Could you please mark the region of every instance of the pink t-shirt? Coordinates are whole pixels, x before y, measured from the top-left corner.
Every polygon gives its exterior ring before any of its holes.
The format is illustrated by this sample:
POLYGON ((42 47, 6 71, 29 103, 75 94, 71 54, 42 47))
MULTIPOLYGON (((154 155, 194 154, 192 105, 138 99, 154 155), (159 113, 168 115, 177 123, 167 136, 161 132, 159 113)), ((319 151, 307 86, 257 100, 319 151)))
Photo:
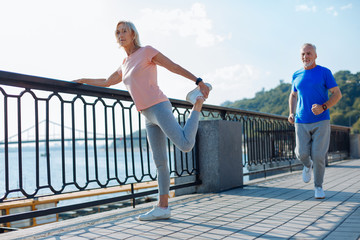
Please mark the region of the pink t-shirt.
POLYGON ((157 65, 152 62, 152 58, 159 53, 159 51, 150 46, 146 46, 140 48, 136 51, 123 60, 123 64, 119 68, 117 73, 122 74, 122 79, 133 100, 138 111, 143 110, 161 102, 168 101, 168 99, 160 89, 157 82, 157 65))

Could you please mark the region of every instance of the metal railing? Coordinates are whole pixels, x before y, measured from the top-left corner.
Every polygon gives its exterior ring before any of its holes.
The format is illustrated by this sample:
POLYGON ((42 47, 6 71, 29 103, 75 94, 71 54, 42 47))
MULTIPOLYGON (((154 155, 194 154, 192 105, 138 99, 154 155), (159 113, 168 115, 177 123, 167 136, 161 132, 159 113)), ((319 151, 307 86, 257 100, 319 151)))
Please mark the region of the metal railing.
MULTIPOLYGON (((5 193, 0 194, 0 201, 12 197, 12 193, 17 193, 16 197, 32 198, 39 195, 54 194, 120 185, 136 182, 156 180, 156 169, 151 158, 149 147, 144 129, 144 120, 136 110, 128 92, 83 85, 73 83, 2 72, 1 83, 17 87, 17 89, 10 89, 0 88, 3 125, 2 123, 3 135, 0 139, 4 139, 0 144, 3 156, 0 161, 4 171, 3 176, 5 193), (31 125, 30 130, 23 131, 25 125, 31 125), (12 90, 18 90, 14 95, 7 92, 12 90), (8 140, 15 137, 15 144, 8 140), (14 132, 13 136, 9 135, 10 130, 14 132)), ((169 145, 169 158, 170 172, 174 176, 197 174, 194 152, 188 153, 180 153, 169 145)), ((188 106, 182 108, 174 105, 174 113, 183 123, 189 113, 188 106)))
MULTIPOLYGON (((125 91, 79 84, 63 81, 0 71, 0 135, 0 203, 10 198, 25 199, 37 198, 38 196, 55 195, 66 193, 155 180, 157 172, 152 160, 144 129, 144 119, 136 110, 130 95, 125 91)), ((250 169, 243 175, 250 175, 273 170, 264 168, 275 163, 286 163, 287 165, 274 169, 293 168, 292 164, 295 159, 294 151, 295 143, 294 126, 288 123, 286 117, 264 113, 207 105, 203 105, 202 120, 211 120, 215 119, 241 122, 243 127, 242 142, 244 169, 250 169)), ((61 212, 153 194, 158 190, 149 190, 100 200, 32 212, 0 217, 0 223, 61 212)), ((199 172, 196 154, 196 149, 189 153, 182 153, 169 142, 168 147, 169 166, 172 177, 179 177, 191 175, 198 176, 199 172)), ((349 127, 332 126, 330 153, 342 153, 349 154, 349 127)), ((171 99, 174 114, 181 125, 185 122, 192 106, 184 101, 171 99)), ((197 176, 194 182, 173 186, 171 190, 201 184, 197 176)))
MULTIPOLYGON (((157 176, 155 167, 146 138, 145 121, 135 107, 133 102, 127 91, 123 91, 19 74, 0 71, 0 204, 5 201, 35 198, 60 194, 136 183, 155 180, 157 176)), ((140 192, 133 192, 120 196, 51 209, 0 217, 0 223, 22 219, 29 216, 34 217, 129 199, 157 193, 156 188, 140 192)), ((198 174, 197 164, 194 150, 188 153, 184 153, 175 148, 169 141, 168 146, 169 169, 172 177, 178 177, 198 174)), ((191 104, 174 103, 173 112, 181 125, 185 122, 190 112, 191 104)), ((172 189, 196 185, 201 182, 197 179, 193 182, 171 186, 172 189)))
MULTIPOLYGON (((256 175, 255 178, 262 177, 266 177, 268 172, 281 172, 288 169, 291 171, 303 166, 296 158, 295 153, 295 130, 294 126, 288 122, 287 117, 252 111, 225 108, 211 107, 213 112, 216 108, 220 113, 217 118, 221 117, 224 120, 241 122, 243 127, 242 141, 244 176, 256 175)), ((331 125, 331 133, 329 150, 328 154, 328 158, 334 161, 349 157, 350 151, 350 132, 351 128, 342 126, 331 125), (340 158, 333 157, 338 155, 340 158)), ((204 110, 207 110, 205 106, 204 110)))

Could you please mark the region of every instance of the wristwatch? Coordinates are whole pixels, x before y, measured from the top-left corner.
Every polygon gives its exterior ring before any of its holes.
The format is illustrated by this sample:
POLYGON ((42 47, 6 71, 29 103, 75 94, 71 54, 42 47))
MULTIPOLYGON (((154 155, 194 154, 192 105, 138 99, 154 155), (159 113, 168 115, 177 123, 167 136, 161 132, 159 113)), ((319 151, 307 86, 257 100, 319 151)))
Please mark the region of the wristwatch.
POLYGON ((325 112, 328 108, 326 104, 324 104, 326 103, 322 104, 322 107, 325 112))

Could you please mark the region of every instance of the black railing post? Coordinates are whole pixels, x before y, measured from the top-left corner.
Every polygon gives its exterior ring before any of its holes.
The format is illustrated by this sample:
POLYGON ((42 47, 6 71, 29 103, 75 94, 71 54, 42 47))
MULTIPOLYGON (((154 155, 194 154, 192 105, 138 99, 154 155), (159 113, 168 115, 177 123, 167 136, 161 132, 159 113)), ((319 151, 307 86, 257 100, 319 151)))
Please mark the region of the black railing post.
POLYGON ((136 200, 134 196, 135 192, 134 191, 134 185, 135 184, 131 183, 131 189, 132 203, 133 208, 135 208, 136 200))

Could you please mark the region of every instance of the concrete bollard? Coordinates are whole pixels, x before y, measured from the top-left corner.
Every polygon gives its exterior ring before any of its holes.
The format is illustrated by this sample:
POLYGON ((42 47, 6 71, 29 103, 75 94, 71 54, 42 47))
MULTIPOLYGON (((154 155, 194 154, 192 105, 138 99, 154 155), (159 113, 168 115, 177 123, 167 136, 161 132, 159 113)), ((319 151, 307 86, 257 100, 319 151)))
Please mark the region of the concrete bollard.
POLYGON ((202 121, 199 123, 198 136, 198 153, 200 165, 200 177, 202 184, 196 187, 196 192, 201 193, 218 192, 237 187, 241 187, 243 184, 242 148, 242 124, 238 122, 234 122, 221 120, 212 120, 208 121, 202 121))
MULTIPOLYGON (((221 120, 210 120, 208 121, 200 121, 197 136, 197 148, 199 160, 199 166, 201 185, 197 186, 179 189, 175 189, 175 195, 177 196, 194 193, 205 193, 218 192, 237 187, 241 187, 243 184, 242 149, 242 124, 238 122, 234 122, 221 120)), ((195 175, 190 176, 175 178, 175 184, 180 184, 195 181, 195 175)))
POLYGON ((350 156, 355 159, 360 158, 360 134, 351 134, 350 137, 350 156))

